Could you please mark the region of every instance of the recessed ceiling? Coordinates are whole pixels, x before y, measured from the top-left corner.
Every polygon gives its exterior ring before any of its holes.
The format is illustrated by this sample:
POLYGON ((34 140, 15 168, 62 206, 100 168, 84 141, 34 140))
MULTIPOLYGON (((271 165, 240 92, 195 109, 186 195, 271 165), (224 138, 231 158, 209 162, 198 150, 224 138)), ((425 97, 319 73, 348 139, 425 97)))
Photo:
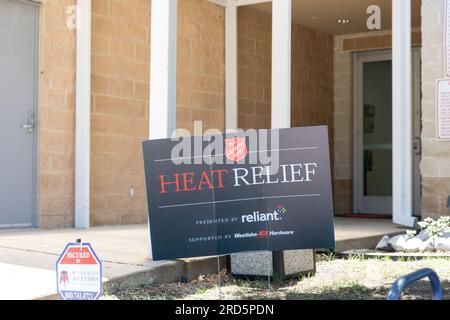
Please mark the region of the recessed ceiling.
MULTIPOLYGON (((334 35, 356 33, 369 31, 367 27, 367 20, 370 16, 366 12, 369 5, 378 5, 381 9, 382 30, 388 30, 392 28, 392 0, 292 0, 293 21, 316 30, 334 35), (340 24, 336 21, 340 19, 349 19, 351 23, 340 24)), ((412 0, 412 27, 418 27, 421 25, 421 0, 412 0)), ((272 13, 272 3, 263 3, 252 6, 267 13, 272 13)))

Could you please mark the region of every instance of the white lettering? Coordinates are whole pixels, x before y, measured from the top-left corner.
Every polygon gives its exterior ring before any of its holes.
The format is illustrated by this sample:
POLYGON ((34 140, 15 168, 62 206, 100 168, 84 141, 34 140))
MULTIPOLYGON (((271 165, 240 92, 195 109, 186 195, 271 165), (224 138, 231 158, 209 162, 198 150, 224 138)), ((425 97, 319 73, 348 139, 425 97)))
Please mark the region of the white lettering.
POLYGON ((242 218, 242 223, 264 222, 271 221, 278 221, 282 220, 282 219, 277 211, 275 211, 272 213, 261 213, 258 211, 255 212, 252 213, 254 214, 248 215, 243 215, 242 218))
POLYGON ((312 181, 310 177, 310 175, 316 176, 316 170, 318 167, 317 163, 307 163, 309 164, 305 164, 306 174, 306 182, 310 182, 312 181), (314 167, 313 168, 311 171, 310 167, 314 167))
POLYGON ((282 183, 292 183, 311 182, 313 176, 316 176, 318 167, 317 163, 307 163, 305 164, 297 164, 283 165, 281 166, 282 170, 277 170, 278 174, 273 175, 269 166, 265 167, 258 166, 251 168, 251 174, 246 168, 237 168, 233 169, 234 175, 234 187, 248 186, 268 184, 275 184, 280 183, 280 178, 282 183))
POLYGON ((241 185, 239 182, 239 180, 242 180, 246 185, 250 185, 250 184, 246 179, 245 181, 245 176, 246 178, 248 174, 248 170, 244 168, 236 168, 238 169, 233 169, 235 176, 235 187, 240 187, 241 185), (244 171, 245 173, 244 175, 240 175, 237 173, 244 171))
POLYGON ((302 174, 301 172, 302 168, 302 165, 298 164, 292 164, 291 166, 290 164, 292 176, 292 182, 303 182, 304 180, 304 178, 301 178, 301 180, 297 180, 296 177, 295 179, 296 173, 300 178, 302 174), (295 170, 296 167, 300 168, 297 170, 295 170))

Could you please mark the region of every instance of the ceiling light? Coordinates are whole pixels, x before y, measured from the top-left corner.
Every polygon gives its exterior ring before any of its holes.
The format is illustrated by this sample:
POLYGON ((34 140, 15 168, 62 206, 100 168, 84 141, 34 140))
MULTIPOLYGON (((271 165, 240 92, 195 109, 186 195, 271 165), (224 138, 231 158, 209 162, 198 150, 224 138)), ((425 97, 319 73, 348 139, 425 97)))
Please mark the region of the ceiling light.
POLYGON ((344 18, 340 18, 342 19, 338 19, 337 22, 337 23, 342 24, 348 24, 350 23, 350 19, 344 18))

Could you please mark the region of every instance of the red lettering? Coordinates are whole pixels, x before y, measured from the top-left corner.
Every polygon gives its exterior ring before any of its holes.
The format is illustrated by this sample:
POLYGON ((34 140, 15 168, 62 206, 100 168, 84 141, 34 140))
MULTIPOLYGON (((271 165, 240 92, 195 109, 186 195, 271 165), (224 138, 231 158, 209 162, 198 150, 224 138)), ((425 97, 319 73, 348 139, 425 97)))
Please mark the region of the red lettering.
POLYGON ((215 170, 211 171, 212 176, 214 177, 214 173, 215 175, 217 172, 218 179, 218 183, 217 188, 220 189, 224 188, 223 181, 223 175, 224 173, 228 173, 228 170, 224 169, 222 170, 215 170))
POLYGON ((167 176, 162 175, 160 176, 161 186, 161 193, 167 193, 166 188, 166 186, 172 185, 176 185, 176 191, 174 192, 180 192, 180 182, 179 180, 180 174, 174 174, 175 180, 175 182, 165 182, 165 177, 167 176))
POLYGON ((258 233, 258 238, 267 238, 269 236, 269 232, 268 230, 264 230, 259 232, 258 233))
POLYGON ((196 176, 195 172, 188 172, 170 175, 169 176, 163 175, 159 175, 160 179, 161 191, 162 194, 170 192, 188 192, 209 189, 213 190, 215 188, 219 189, 223 189, 225 180, 224 175, 228 173, 228 170, 224 169, 220 170, 203 171, 201 174, 200 181, 196 176), (169 188, 170 185, 173 188, 169 188))
POLYGON ((185 173, 183 174, 184 186, 184 192, 190 191, 194 191, 197 189, 194 185, 193 187, 194 182, 193 179, 195 175, 194 173, 185 173))
POLYGON ((214 189, 213 185, 207 173, 204 171, 202 174, 202 175, 198 188, 198 190, 203 190, 202 187, 204 185, 209 185, 207 186, 211 189, 214 189))

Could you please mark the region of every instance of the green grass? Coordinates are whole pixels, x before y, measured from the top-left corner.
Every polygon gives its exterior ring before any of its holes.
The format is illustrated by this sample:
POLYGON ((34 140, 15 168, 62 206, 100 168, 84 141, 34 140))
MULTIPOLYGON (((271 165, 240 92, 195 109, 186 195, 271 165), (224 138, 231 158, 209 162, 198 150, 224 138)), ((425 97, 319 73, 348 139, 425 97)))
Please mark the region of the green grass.
MULTIPOLYGON (((450 258, 402 259, 395 260, 385 257, 375 257, 366 259, 361 255, 355 255, 345 259, 338 259, 331 254, 317 256, 317 274, 309 276, 303 276, 293 279, 282 281, 272 281, 270 290, 266 277, 253 280, 236 278, 223 274, 221 278, 221 298, 226 299, 253 299, 312 300, 373 300, 386 299, 387 294, 393 282, 400 277, 422 268, 431 268, 437 272, 442 282, 445 298, 450 299, 450 258)), ((144 287, 132 290, 127 290, 116 293, 115 298, 127 300, 167 300, 178 299, 211 300, 219 299, 219 279, 217 275, 210 275, 185 284, 170 284, 144 287)), ((412 300, 432 298, 428 281, 421 281, 406 290, 403 298, 412 300)))
POLYGON ((195 292, 197 295, 201 295, 204 294, 211 289, 211 287, 207 285, 200 285, 200 286, 196 288, 195 292))

